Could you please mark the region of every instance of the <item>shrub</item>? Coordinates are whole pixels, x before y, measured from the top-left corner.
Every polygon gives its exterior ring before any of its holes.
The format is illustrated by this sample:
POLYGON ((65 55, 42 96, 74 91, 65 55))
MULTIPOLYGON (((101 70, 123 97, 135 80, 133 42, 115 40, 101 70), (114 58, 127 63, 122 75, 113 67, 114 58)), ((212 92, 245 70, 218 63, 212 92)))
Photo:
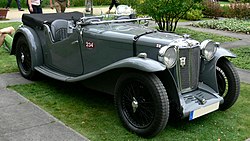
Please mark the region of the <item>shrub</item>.
POLYGON ((230 10, 231 11, 229 6, 227 5, 225 5, 221 7, 222 9, 222 17, 228 18, 232 17, 231 16, 230 10))
POLYGON ((196 9, 192 9, 186 13, 185 19, 188 20, 194 21, 199 20, 203 17, 202 10, 196 9))
POLYGON ((178 21, 186 15, 186 13, 194 7, 196 3, 198 3, 202 0, 130 0, 128 1, 132 4, 132 8, 136 9, 137 13, 141 14, 148 15, 153 18, 156 22, 160 30, 164 31, 168 31, 172 32, 176 30, 176 28, 178 21))
MULTIPOLYGON (((0 7, 5 8, 7 5, 8 0, 1 0, 0 3, 0 7)), ((17 8, 17 4, 15 0, 12 0, 11 7, 17 8)), ((26 4, 26 0, 21 0, 20 2, 22 7, 27 7, 26 4)))
POLYGON ((213 2, 210 0, 205 0, 203 3, 204 8, 203 9, 203 14, 207 17, 212 18, 216 18, 222 16, 222 12, 223 12, 221 7, 219 3, 217 2, 213 2))
POLYGON ((234 2, 229 5, 230 6, 226 5, 222 7, 220 5, 218 2, 211 2, 211 0, 207 0, 203 2, 204 7, 203 12, 204 15, 211 18, 216 18, 221 16, 231 18, 245 19, 249 19, 250 17, 250 4, 248 3, 244 3, 242 2, 246 2, 246 0, 241 0, 241 2, 238 2, 234 0, 230 1, 232 2, 234 2))
POLYGON ((250 5, 247 3, 234 3, 230 4, 228 13, 227 14, 228 17, 232 18, 247 19, 250 17, 250 5))

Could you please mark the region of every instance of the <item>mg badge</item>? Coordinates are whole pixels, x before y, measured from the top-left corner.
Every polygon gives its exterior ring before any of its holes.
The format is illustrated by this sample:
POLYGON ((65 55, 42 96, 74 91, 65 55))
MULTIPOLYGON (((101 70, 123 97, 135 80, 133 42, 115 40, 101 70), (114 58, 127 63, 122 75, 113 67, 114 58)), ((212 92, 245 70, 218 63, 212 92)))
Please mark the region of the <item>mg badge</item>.
POLYGON ((180 66, 183 67, 185 66, 186 62, 186 57, 181 57, 180 60, 180 66))

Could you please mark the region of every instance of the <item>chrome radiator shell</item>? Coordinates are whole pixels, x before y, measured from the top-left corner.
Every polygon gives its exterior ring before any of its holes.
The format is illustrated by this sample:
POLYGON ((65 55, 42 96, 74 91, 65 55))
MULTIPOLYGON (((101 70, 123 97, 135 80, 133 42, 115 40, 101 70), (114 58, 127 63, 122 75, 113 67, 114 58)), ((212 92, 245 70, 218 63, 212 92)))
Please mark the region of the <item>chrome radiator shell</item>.
POLYGON ((176 79, 178 83, 179 88, 182 93, 185 92, 192 91, 190 90, 195 90, 198 86, 199 79, 200 65, 200 59, 201 61, 200 54, 200 50, 199 46, 197 46, 188 48, 187 47, 183 48, 179 48, 178 52, 179 56, 179 58, 176 65, 176 79))

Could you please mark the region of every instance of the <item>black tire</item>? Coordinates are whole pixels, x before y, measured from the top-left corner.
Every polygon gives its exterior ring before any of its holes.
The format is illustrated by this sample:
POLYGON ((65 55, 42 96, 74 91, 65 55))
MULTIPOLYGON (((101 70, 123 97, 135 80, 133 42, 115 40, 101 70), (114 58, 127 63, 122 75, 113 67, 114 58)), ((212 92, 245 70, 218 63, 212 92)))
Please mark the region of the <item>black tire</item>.
POLYGON ((219 106, 220 110, 226 110, 232 106, 236 101, 238 98, 240 91, 240 82, 238 74, 234 67, 230 62, 230 61, 225 58, 221 58, 217 63, 216 71, 218 87, 219 89, 219 93, 224 99, 224 103, 219 106))
POLYGON ((20 36, 17 41, 16 52, 16 59, 18 67, 20 72, 23 77, 30 80, 34 80, 36 77, 36 72, 32 67, 32 62, 31 55, 28 43, 25 37, 24 36, 20 36))
POLYGON ((153 137, 163 130, 168 122, 169 114, 169 102, 167 94, 165 89, 162 83, 158 77, 154 74, 142 73, 127 73, 129 74, 122 75, 119 79, 116 85, 115 94, 115 105, 117 109, 119 117, 123 124, 128 130, 133 132, 140 136, 147 138, 153 137))

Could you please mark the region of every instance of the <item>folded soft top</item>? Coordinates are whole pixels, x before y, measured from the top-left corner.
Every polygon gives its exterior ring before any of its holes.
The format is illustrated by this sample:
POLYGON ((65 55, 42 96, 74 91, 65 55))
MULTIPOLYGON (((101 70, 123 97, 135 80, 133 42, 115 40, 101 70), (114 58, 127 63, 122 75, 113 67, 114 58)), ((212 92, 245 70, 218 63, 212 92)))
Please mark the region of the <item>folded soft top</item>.
POLYGON ((54 20, 59 19, 71 20, 78 21, 82 16, 83 18, 83 13, 79 12, 70 12, 68 13, 54 13, 38 14, 23 14, 22 17, 22 21, 24 25, 27 25, 33 27, 40 27, 42 28, 44 23, 51 24, 54 20))

